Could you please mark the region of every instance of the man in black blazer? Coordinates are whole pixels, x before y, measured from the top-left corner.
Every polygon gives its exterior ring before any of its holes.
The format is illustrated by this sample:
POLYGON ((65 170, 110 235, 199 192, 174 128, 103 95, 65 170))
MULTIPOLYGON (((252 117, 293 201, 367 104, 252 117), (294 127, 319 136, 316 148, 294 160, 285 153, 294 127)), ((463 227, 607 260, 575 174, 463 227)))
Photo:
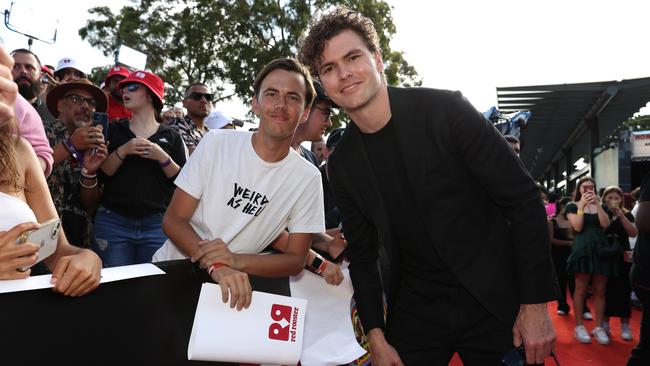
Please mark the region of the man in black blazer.
POLYGON ((528 363, 541 363, 554 347, 555 333, 545 303, 557 298, 545 212, 536 184, 499 132, 457 92, 419 88, 393 88, 386 85, 378 40, 372 21, 360 14, 345 8, 338 8, 313 23, 301 46, 300 57, 320 79, 329 97, 347 112, 352 121, 329 161, 330 180, 348 242, 348 255, 358 311, 370 343, 373 365, 447 365, 454 352, 458 352, 465 365, 498 365, 506 352, 523 343, 528 363), (382 290, 387 294, 388 310, 385 322, 382 305, 382 290))

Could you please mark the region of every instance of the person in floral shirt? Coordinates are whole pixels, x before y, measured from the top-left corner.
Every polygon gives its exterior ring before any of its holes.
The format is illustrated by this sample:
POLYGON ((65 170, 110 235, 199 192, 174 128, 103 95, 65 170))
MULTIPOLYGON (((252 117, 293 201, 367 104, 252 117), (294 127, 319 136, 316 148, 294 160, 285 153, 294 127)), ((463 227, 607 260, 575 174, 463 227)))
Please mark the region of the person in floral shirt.
POLYGON ((187 115, 183 118, 174 118, 169 125, 180 133, 187 148, 190 154, 192 153, 202 138, 209 130, 204 122, 212 110, 213 95, 208 89, 206 85, 202 83, 193 83, 185 90, 185 96, 183 100, 183 105, 187 110, 187 115))
POLYGON ((57 86, 47 95, 47 106, 52 115, 56 117, 55 121, 43 121, 47 137, 54 152, 54 161, 52 173, 48 179, 48 185, 59 215, 62 219, 62 225, 70 242, 77 247, 90 248, 90 223, 89 216, 81 202, 81 186, 80 182, 84 160, 92 161, 97 153, 106 149, 102 127, 92 125, 92 116, 94 111, 105 112, 107 108, 107 98, 103 92, 86 79, 77 79, 68 83, 57 86))

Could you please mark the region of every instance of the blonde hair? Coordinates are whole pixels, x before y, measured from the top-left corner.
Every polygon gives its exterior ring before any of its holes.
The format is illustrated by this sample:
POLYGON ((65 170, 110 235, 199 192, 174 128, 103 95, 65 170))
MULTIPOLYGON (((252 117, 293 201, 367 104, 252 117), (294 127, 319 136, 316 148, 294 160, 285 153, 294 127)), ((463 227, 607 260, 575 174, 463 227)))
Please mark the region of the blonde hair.
POLYGON ((621 204, 620 208, 624 213, 628 212, 623 205, 624 197, 624 193, 622 189, 617 186, 610 186, 606 188, 605 189, 601 197, 601 201, 604 202, 606 196, 611 193, 616 193, 620 196, 621 200, 621 204))
POLYGON ((17 134, 18 130, 14 118, 0 123, 0 173, 0 185, 6 185, 17 191, 21 190, 20 179, 20 175, 18 167, 18 163, 16 157, 16 148, 20 139, 17 134))

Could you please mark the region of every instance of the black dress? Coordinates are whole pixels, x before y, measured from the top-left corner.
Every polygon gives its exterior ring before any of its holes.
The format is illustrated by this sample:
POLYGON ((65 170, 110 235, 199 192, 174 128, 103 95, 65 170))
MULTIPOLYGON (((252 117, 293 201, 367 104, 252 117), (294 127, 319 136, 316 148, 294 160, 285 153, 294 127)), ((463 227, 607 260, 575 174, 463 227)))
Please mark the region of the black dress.
MULTIPOLYGON (((621 269, 620 275, 616 276, 609 276, 606 289, 606 302, 605 315, 624 318, 629 318, 631 315, 631 287, 629 275, 631 264, 624 262, 622 254, 617 260, 621 269)), ((623 250, 626 251, 630 250, 629 238, 620 219, 607 210, 606 211, 610 217, 611 224, 605 231, 605 235, 615 234, 619 236, 623 245, 623 250)), ((630 222, 634 223, 634 216, 629 212, 624 215, 630 222)))

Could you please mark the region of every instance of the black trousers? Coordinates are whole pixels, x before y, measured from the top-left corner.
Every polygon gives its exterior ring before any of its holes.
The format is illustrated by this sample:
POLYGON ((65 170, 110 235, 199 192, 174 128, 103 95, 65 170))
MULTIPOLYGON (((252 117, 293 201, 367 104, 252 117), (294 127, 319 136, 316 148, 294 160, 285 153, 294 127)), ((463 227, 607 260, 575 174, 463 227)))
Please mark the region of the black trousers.
POLYGON ((499 365, 502 358, 512 347, 512 324, 503 324, 487 311, 462 287, 450 286, 443 284, 427 282, 422 280, 405 278, 395 300, 387 325, 386 333, 389 343, 395 347, 405 365, 412 366, 422 365, 431 366, 448 364, 454 352, 458 352, 464 366, 481 365, 499 365))
MULTIPOLYGON (((567 287, 574 287, 573 281, 573 277, 568 274, 566 270, 567 260, 571 252, 571 247, 569 246, 552 245, 551 250, 553 262, 555 267, 555 271, 560 291, 559 290, 558 305, 558 310, 563 310, 568 312, 570 307, 569 307, 566 296, 567 291, 567 287)), ((572 289, 570 294, 573 294, 572 289)))
POLYGON ((636 347, 632 350, 631 355, 627 363, 627 366, 643 366, 650 365, 650 274, 645 274, 633 266, 630 274, 630 278, 632 283, 632 287, 643 306, 643 311, 642 315, 639 342, 636 347))

